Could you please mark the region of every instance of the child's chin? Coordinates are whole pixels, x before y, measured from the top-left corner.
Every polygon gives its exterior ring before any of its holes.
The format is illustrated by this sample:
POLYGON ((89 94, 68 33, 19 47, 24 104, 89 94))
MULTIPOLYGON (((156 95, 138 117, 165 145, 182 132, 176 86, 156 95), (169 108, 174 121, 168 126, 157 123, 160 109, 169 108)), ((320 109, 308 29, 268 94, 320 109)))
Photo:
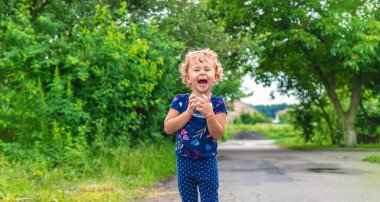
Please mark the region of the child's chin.
POLYGON ((197 91, 201 93, 206 93, 210 90, 207 88, 205 89, 198 89, 197 91))
POLYGON ((208 86, 198 86, 197 90, 198 89, 200 91, 207 91, 211 88, 208 86))

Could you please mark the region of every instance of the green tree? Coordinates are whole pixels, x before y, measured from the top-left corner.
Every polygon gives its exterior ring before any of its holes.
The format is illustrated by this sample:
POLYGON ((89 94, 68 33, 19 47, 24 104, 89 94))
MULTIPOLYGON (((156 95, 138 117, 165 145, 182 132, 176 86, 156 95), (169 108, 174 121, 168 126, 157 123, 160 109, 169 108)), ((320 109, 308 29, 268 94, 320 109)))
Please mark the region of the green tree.
POLYGON ((339 118, 343 130, 345 146, 356 147, 355 121, 362 90, 372 77, 379 74, 378 66, 380 61, 379 52, 380 31, 379 26, 380 12, 379 5, 377 1, 306 1, 285 1, 265 0, 245 1, 241 0, 223 1, 210 0, 210 6, 215 9, 226 24, 226 29, 237 37, 241 35, 249 35, 260 44, 253 54, 257 54, 259 67, 252 67, 251 73, 260 80, 268 80, 268 77, 286 82, 291 80, 302 83, 309 81, 321 84, 326 92, 339 118))

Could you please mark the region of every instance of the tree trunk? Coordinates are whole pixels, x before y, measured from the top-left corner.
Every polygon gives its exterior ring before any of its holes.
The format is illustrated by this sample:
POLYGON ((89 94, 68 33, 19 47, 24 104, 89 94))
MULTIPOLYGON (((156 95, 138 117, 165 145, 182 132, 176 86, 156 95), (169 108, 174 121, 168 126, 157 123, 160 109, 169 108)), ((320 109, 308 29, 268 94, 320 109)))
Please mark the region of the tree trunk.
POLYGON ((355 129, 355 124, 357 109, 359 105, 361 95, 361 91, 362 75, 360 72, 354 73, 353 74, 351 97, 349 109, 345 111, 342 106, 338 96, 336 93, 335 85, 336 79, 335 75, 329 75, 329 80, 323 73, 319 66, 315 66, 315 70, 327 92, 327 94, 330 99, 339 118, 343 131, 344 141, 345 147, 355 147, 357 143, 357 139, 355 129))
POLYGON ((343 130, 344 138, 344 142, 346 147, 356 147, 357 141, 357 137, 355 129, 355 116, 354 118, 350 117, 343 117, 345 118, 341 119, 341 125, 343 130))

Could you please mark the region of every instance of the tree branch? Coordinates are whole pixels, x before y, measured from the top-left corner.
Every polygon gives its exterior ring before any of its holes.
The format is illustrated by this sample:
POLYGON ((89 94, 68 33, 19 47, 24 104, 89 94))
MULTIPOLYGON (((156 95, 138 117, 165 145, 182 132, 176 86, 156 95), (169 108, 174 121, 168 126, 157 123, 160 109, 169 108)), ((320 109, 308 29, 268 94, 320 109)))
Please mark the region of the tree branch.
POLYGON ((343 117, 344 115, 344 111, 339 99, 336 93, 335 88, 335 79, 336 79, 334 75, 333 74, 331 83, 329 82, 323 73, 319 65, 315 65, 314 68, 315 71, 322 82, 323 86, 325 87, 326 91, 339 115, 339 117, 343 117))

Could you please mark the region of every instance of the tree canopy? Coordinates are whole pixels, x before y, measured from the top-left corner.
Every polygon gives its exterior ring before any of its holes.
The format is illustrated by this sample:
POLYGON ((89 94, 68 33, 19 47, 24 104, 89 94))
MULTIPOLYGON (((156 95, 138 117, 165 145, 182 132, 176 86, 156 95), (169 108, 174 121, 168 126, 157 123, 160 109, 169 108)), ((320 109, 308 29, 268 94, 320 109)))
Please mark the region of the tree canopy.
POLYGON ((250 70, 252 76, 261 81, 273 80, 279 83, 279 87, 290 93, 298 86, 305 90, 314 90, 317 85, 323 86, 341 122, 346 146, 356 146, 356 136, 354 128, 356 113, 361 97, 362 90, 369 83, 374 83, 374 74, 380 74, 378 67, 380 59, 379 54, 380 48, 379 44, 380 38, 379 5, 378 1, 321 1, 317 0, 309 1, 285 1, 265 0, 248 1, 238 0, 228 1, 222 0, 218 1, 212 0, 209 5, 216 10, 220 18, 226 25, 226 30, 232 33, 236 37, 248 35, 259 43, 258 47, 251 53, 257 55, 258 67, 253 66, 250 70))

